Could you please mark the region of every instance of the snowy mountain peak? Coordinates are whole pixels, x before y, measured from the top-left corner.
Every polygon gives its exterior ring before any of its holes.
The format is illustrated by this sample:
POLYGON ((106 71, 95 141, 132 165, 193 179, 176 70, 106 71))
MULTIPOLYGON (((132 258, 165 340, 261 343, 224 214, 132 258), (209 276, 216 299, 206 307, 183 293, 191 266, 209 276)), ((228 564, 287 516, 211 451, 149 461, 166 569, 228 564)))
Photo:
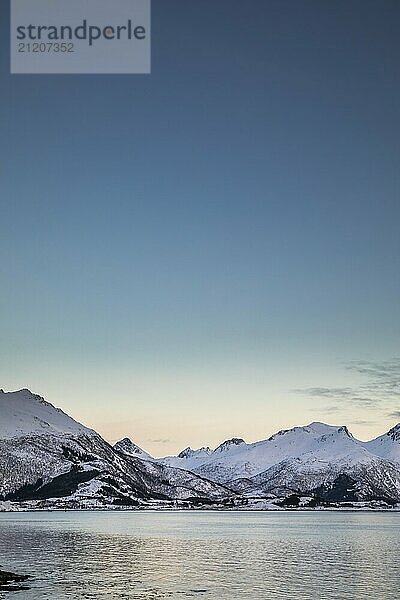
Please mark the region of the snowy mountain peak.
POLYGON ((121 452, 126 455, 144 459, 148 459, 152 457, 127 437, 126 437, 114 444, 114 449, 121 452))
POLYGON ((271 436, 267 441, 271 441, 282 436, 304 434, 311 434, 314 436, 320 436, 325 435, 331 433, 335 428, 332 427, 323 423, 314 422, 306 426, 298 426, 288 429, 284 429, 279 431, 271 436))
POLYGON ((304 428, 305 430, 317 435, 327 435, 331 434, 342 433, 351 438, 353 437, 345 425, 339 427, 320 422, 313 422, 304 428))
POLYGON ((192 457, 195 451, 189 447, 187 447, 178 454, 178 458, 187 458, 192 457))
POLYGON ((195 450, 189 447, 187 447, 182 451, 178 454, 178 458, 190 458, 195 457, 201 455, 206 455, 211 454, 212 450, 208 447, 202 447, 199 449, 195 450))
MULTIPOLYGON (((31 401, 35 400, 42 403, 46 403, 43 397, 39 395, 34 393, 30 390, 27 388, 23 388, 14 392, 8 392, 8 394, 13 394, 13 398, 17 398, 20 400, 31 401)), ((5 394, 4 390, 2 390, 5 394)))
POLYGON ((325 438, 328 436, 334 436, 338 434, 342 434, 346 437, 353 439, 353 437, 346 426, 341 426, 339 427, 319 422, 313 422, 308 425, 301 427, 295 427, 290 429, 282 430, 271 436, 267 441, 273 441, 279 439, 280 437, 289 435, 290 437, 297 438, 298 436, 309 435, 313 438, 325 438))
POLYGON ((70 417, 60 409, 47 402, 40 396, 27 389, 22 389, 14 392, 2 392, 0 395, 0 439, 9 439, 17 437, 35 435, 53 435, 58 436, 63 434, 78 435, 82 434, 93 435, 93 430, 87 428, 70 417))
POLYGON ((214 451, 215 452, 223 452, 229 450, 233 447, 238 446, 239 446, 246 443, 245 442, 242 438, 232 438, 230 439, 225 441, 217 447, 214 451))
POLYGON ((338 433, 344 433, 347 437, 352 438, 353 438, 353 436, 348 429, 347 426, 342 426, 338 428, 338 433))
POLYGON ((117 442, 114 446, 115 448, 124 449, 128 449, 132 451, 141 451, 140 447, 135 444, 130 438, 126 437, 117 442))

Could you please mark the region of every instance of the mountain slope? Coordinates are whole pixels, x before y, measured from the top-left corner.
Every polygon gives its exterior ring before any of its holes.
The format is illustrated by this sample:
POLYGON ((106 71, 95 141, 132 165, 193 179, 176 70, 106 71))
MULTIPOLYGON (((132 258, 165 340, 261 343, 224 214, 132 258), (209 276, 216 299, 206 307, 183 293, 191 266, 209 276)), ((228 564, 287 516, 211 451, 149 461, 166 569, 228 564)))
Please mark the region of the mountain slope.
POLYGON ((60 409, 53 406, 44 400, 41 396, 34 394, 27 389, 23 389, 15 392, 5 392, 0 389, 0 407, 1 411, 0 428, 0 439, 10 439, 20 437, 26 435, 58 435, 62 434, 79 435, 93 435, 95 432, 79 423, 70 417, 60 409))
POLYGON ((114 449, 119 452, 127 456, 136 458, 140 458, 143 460, 153 460, 153 457, 146 452, 138 446, 128 438, 124 438, 118 442, 114 445, 114 449))
POLYGON ((365 448, 369 450, 373 454, 400 464, 400 424, 398 424, 385 434, 363 444, 365 448))

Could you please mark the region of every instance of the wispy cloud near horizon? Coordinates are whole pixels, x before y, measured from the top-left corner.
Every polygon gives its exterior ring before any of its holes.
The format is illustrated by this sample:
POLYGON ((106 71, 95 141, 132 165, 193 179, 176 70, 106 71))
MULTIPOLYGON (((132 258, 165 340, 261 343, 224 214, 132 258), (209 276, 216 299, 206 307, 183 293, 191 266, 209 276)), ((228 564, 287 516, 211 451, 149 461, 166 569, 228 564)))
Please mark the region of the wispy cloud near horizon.
MULTIPOLYGON (((379 409, 397 408, 392 404, 398 403, 400 397, 400 356, 384 361, 377 361, 355 360, 344 364, 346 370, 359 375, 367 381, 358 385, 342 387, 310 387, 291 390, 295 393, 322 400, 332 400, 337 404, 320 409, 324 412, 329 413, 339 412, 345 406, 350 406, 362 408, 379 409)), ((400 418, 400 411, 396 410, 385 414, 390 418, 400 418)))
POLYGON ((393 412, 387 414, 387 416, 390 418, 399 419, 400 421, 400 410, 398 410, 393 412))

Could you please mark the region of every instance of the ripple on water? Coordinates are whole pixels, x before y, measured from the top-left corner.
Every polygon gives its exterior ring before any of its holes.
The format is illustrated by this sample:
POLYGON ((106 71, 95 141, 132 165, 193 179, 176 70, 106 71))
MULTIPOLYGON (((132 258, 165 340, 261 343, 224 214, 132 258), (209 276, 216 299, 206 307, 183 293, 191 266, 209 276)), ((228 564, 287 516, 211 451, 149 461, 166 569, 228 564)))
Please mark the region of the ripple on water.
POLYGON ((397 552, 400 529, 400 513, 232 513, 192 512, 160 513, 129 512, 125 513, 70 513, 0 514, 0 555, 5 569, 34 575, 30 590, 14 597, 21 600, 140 600, 159 600, 202 597, 206 600, 247 600, 300 598, 304 600, 368 600, 373 599, 397 600, 400 577, 397 552))

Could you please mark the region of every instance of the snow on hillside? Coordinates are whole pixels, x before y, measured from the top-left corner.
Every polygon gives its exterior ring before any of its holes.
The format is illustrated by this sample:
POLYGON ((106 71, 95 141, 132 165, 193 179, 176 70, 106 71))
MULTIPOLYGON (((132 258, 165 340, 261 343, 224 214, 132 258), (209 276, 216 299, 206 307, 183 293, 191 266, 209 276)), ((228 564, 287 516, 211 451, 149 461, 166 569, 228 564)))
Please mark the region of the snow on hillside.
POLYGON ((322 460, 336 456, 351 454, 355 452, 354 460, 358 460, 356 455, 367 451, 357 446, 357 442, 349 433, 346 427, 336 427, 318 423, 313 423, 305 427, 297 427, 277 433, 266 440, 250 444, 245 443, 242 439, 235 438, 225 441, 211 453, 196 453, 183 458, 177 457, 168 457, 160 459, 162 463, 191 470, 204 476, 219 482, 225 482, 242 477, 251 477, 263 471, 285 459, 299 457, 308 453, 318 453, 322 460))
POLYGON ((233 483, 236 490, 254 489, 262 484, 264 489, 272 488, 265 483, 269 476, 278 485, 290 484, 307 486, 318 485, 341 473, 362 473, 373 479, 374 485, 378 486, 380 481, 387 488, 385 473, 389 473, 389 485, 391 480, 397 494, 399 484, 398 463, 400 463, 400 425, 393 428, 388 433, 369 442, 362 442, 353 437, 345 426, 333 426, 315 422, 307 426, 280 431, 266 440, 248 444, 240 438, 233 438, 222 443, 213 451, 206 447, 195 450, 187 448, 176 456, 170 456, 158 459, 153 458, 142 450, 137 450, 146 455, 146 459, 166 465, 191 471, 213 481, 223 484, 233 483))
MULTIPOLYGON (((373 455, 363 448, 358 448, 351 452, 341 452, 330 455, 325 449, 322 453, 314 452, 309 452, 299 457, 285 459, 253 477, 240 485, 241 490, 261 490, 265 493, 279 494, 296 490, 309 491, 313 490, 324 484, 332 483, 341 475, 346 474, 358 482, 358 489, 361 497, 367 498, 374 496, 400 498, 400 471, 395 464, 373 455)), ((244 480, 238 480, 239 485, 244 480)))
POLYGON ((93 435, 94 431, 82 425, 67 415, 60 409, 47 402, 40 396, 32 393, 27 389, 23 389, 15 392, 8 392, 0 391, 0 439, 8 439, 30 435, 59 435, 63 434, 78 435, 93 435))
POLYGON ((376 439, 364 443, 364 447, 372 453, 383 458, 399 463, 400 463, 400 423, 399 423, 385 434, 376 438, 376 439))

